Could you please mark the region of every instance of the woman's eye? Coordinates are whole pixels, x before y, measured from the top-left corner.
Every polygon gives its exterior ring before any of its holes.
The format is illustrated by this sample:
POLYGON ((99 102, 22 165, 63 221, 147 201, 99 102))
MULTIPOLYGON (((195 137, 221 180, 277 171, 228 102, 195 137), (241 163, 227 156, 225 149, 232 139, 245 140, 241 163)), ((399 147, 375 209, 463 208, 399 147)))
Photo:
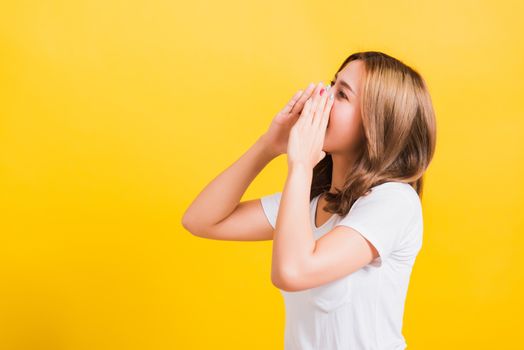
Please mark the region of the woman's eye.
MULTIPOLYGON (((346 98, 346 95, 341 91, 339 91, 338 94, 340 96, 343 98, 346 98)), ((336 82, 333 80, 332 81, 331 79, 330 84, 332 88, 334 86, 336 82)))

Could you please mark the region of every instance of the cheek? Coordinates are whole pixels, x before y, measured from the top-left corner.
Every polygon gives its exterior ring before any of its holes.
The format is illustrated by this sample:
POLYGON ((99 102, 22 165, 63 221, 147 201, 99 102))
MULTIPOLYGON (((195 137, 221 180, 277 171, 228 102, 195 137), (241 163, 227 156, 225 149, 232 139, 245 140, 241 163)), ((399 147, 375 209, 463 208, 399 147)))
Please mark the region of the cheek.
POLYGON ((361 125, 360 115, 352 105, 348 104, 339 104, 335 103, 332 108, 329 121, 328 128, 329 137, 338 143, 344 144, 346 146, 354 142, 359 136, 360 125, 361 125))
POLYGON ((329 124, 329 128, 336 132, 338 134, 351 134, 353 129, 358 129, 360 121, 360 116, 359 115, 352 106, 348 104, 344 105, 335 103, 332 108, 330 112, 329 124))

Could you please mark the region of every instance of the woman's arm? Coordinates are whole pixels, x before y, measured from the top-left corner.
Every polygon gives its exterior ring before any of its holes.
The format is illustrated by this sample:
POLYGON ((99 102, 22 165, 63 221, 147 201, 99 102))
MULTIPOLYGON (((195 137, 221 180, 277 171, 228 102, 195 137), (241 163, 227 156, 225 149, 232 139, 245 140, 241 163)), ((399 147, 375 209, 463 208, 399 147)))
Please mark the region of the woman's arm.
MULTIPOLYGON (((239 205, 240 200, 250 184, 267 164, 278 155, 272 151, 271 145, 268 142, 266 135, 262 135, 242 156, 211 181, 199 194, 194 200, 183 215, 182 225, 192 233, 196 235, 208 236, 210 238, 219 238, 210 236, 211 228, 230 216, 239 205)), ((272 229, 264 216, 263 221, 267 226, 272 229)), ((260 214, 264 215, 261 209, 260 207, 260 214)), ((252 203, 251 207, 256 206, 252 203)))

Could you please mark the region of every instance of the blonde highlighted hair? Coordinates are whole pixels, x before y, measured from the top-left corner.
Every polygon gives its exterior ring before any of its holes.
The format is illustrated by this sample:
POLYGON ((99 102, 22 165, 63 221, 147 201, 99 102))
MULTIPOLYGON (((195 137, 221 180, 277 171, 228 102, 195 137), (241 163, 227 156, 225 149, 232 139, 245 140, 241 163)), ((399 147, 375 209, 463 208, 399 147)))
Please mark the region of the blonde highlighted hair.
POLYGON ((359 197, 368 193, 371 187, 390 181, 409 183, 422 199, 423 183, 423 176, 433 157, 436 144, 436 118, 428 88, 424 80, 417 71, 398 60, 384 53, 375 51, 355 52, 344 60, 337 72, 341 71, 349 62, 359 59, 363 61, 366 72, 361 91, 361 108, 363 138, 357 158, 347 173, 343 188, 337 188, 335 193, 328 192, 331 186, 332 158, 328 153, 313 169, 313 179, 311 189, 311 199, 324 192, 327 203, 326 210, 343 216, 347 214, 353 204, 359 197))

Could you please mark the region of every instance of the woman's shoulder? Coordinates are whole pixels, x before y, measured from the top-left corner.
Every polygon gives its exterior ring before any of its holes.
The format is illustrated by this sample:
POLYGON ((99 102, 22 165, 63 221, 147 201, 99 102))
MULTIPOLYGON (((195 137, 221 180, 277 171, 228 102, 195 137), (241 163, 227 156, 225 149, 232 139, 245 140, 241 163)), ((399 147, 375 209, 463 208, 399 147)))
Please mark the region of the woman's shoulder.
POLYGON ((409 184, 404 182, 394 181, 389 181, 370 187, 373 189, 371 190, 390 191, 400 191, 410 195, 414 195, 418 197, 418 194, 414 188, 409 184))
POLYGON ((400 204, 401 202, 405 203, 410 206, 415 210, 420 210, 421 206, 420 198, 416 190, 410 184, 402 182, 396 181, 388 181, 371 187, 371 193, 360 198, 365 198, 366 196, 383 198, 386 197, 391 197, 396 198, 396 202, 400 204))

